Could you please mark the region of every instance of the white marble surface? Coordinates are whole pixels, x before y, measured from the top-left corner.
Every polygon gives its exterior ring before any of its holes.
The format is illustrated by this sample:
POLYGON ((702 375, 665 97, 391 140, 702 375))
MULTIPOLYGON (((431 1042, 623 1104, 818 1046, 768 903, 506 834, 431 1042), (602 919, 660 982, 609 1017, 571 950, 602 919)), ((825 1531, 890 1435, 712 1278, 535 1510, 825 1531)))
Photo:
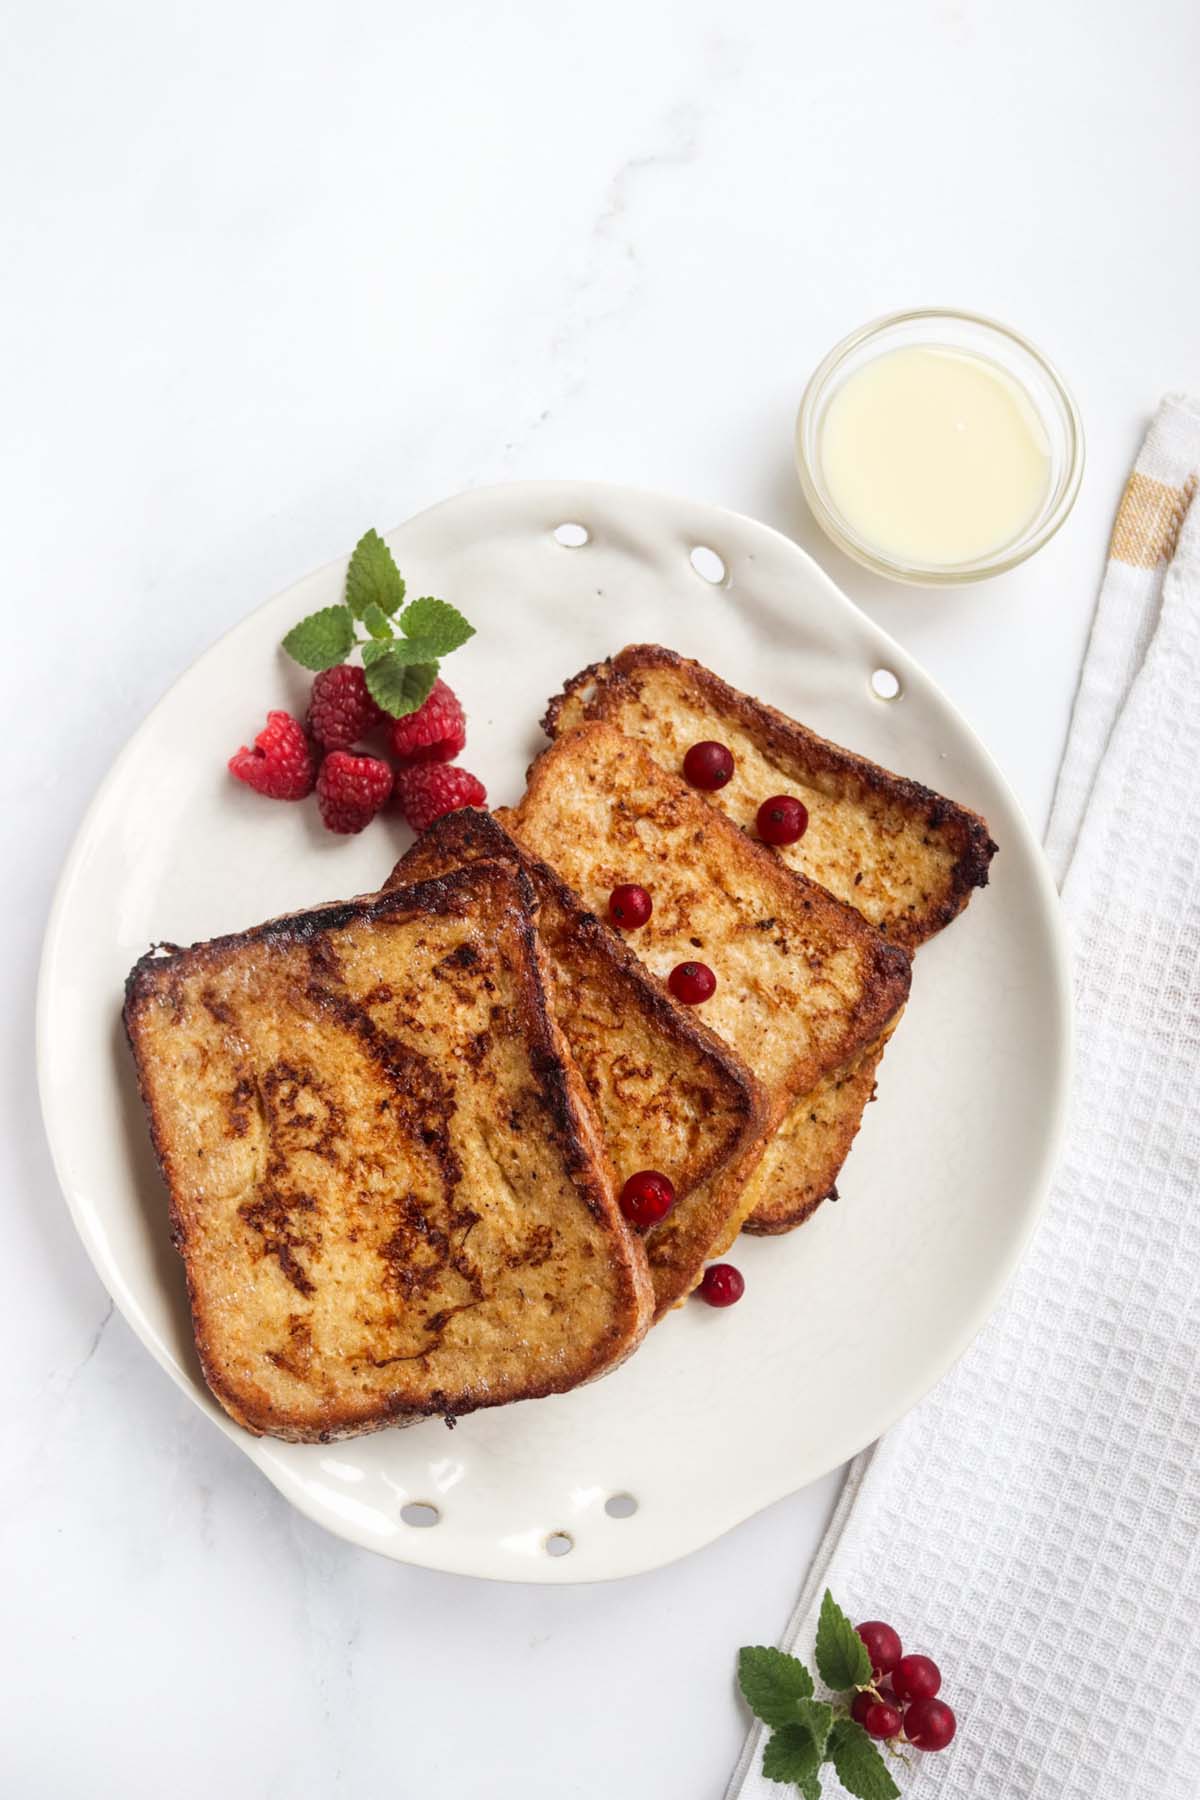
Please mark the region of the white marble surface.
POLYGON ((4 1392, 0 1787, 23 1800, 158 1796, 583 1796, 719 1796, 743 1731, 729 1676, 735 1647, 780 1631, 835 1483, 784 1502, 706 1552, 654 1576, 593 1590, 493 1587, 392 1566, 329 1539, 294 1515, 170 1385, 111 1312, 60 1204, 40 1130, 32 1072, 31 1004, 41 926, 59 862, 93 787, 117 747, 176 671, 257 600, 381 526, 467 484, 572 473, 642 483, 724 501, 794 533, 942 679, 997 755, 1038 823, 1045 813, 1113 505, 1146 414, 1166 387, 1200 387, 1194 190, 1198 16, 1187 0, 1048 6, 1035 0, 716 4, 409 3, 69 6, 65 0, 10 0, 0 81, 0 177, 7 271, 0 296, 3 674, 10 775, 1 815, 9 870, 3 1012, 4 1392), (1021 573, 963 595, 890 590, 815 541, 789 466, 790 419, 806 373, 835 336, 876 312, 916 301, 973 305, 1021 326, 1059 358, 1082 403, 1092 455, 1079 508, 1058 542, 1021 573))

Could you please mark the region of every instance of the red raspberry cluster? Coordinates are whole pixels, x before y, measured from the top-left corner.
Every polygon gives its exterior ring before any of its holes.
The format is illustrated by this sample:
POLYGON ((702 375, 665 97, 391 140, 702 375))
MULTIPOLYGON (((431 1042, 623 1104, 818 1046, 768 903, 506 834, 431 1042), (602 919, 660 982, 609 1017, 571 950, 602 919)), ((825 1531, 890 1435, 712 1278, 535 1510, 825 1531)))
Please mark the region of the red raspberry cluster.
POLYGON ((941 1684, 940 1670, 929 1656, 904 1653, 900 1637, 892 1626, 881 1621, 867 1621, 855 1627, 871 1658, 874 1688, 859 1691, 851 1707, 852 1716, 872 1738, 910 1744, 921 1750, 939 1751, 947 1747, 955 1735, 956 1719, 951 1707, 938 1697, 941 1684))
POLYGON ((303 724, 284 711, 272 711, 252 747, 242 746, 229 761, 230 773, 257 792, 276 799, 300 800, 315 790, 322 819, 329 830, 341 834, 359 833, 390 800, 415 830, 422 831, 444 814, 465 806, 486 805, 486 791, 477 778, 453 762, 466 743, 466 719, 460 701, 440 677, 420 709, 398 720, 381 711, 367 690, 363 668, 342 663, 315 676, 306 719, 303 724), (370 738, 382 739, 383 754, 367 754, 356 747, 370 738))

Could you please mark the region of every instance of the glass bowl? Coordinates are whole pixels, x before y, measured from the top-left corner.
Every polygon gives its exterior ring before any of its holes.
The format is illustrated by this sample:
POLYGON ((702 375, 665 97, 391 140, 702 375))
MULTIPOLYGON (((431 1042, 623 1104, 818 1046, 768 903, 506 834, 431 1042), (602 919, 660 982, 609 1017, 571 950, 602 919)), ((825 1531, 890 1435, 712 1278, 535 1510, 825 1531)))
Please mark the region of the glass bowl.
POLYGON ((796 425, 796 457, 802 489, 815 518, 833 542, 866 567, 897 580, 921 585, 965 583, 984 579, 1011 569, 1043 546, 1063 524, 1077 496, 1084 467, 1084 436, 1078 409, 1065 383, 1051 362, 1030 342, 998 322, 977 314, 946 309, 927 309, 894 313, 864 326, 834 346, 815 371, 802 398, 796 425), (1018 536, 973 561, 939 564, 900 560, 856 532, 833 503, 821 467, 821 437, 826 408, 848 377, 886 351, 914 347, 959 349, 981 356, 1000 366, 1025 391, 1044 428, 1050 461, 1050 477, 1042 504, 1018 536))

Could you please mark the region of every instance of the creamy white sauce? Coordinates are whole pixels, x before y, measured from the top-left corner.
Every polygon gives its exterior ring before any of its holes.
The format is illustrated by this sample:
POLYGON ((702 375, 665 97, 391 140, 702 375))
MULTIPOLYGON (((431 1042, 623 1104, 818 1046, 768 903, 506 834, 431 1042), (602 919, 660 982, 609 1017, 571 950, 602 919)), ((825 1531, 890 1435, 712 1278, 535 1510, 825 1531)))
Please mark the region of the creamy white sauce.
POLYGON ((943 347, 911 347, 885 352, 852 373, 830 401, 822 421, 819 448, 822 473, 830 500, 856 535, 895 561, 950 567, 991 555, 1018 538, 1040 509, 1049 487, 1051 463, 1046 433, 1029 395, 1000 365, 974 353, 943 347))

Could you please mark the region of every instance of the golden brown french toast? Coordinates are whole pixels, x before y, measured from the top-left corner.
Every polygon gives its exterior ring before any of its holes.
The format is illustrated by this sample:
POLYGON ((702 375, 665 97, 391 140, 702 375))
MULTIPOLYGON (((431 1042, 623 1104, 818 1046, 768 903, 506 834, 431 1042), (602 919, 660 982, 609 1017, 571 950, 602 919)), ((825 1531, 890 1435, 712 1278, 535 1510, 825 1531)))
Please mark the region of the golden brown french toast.
POLYGON ((663 981, 680 962, 703 961, 716 975, 716 990, 703 1006, 703 1020, 751 1066, 766 1090, 771 1129, 781 1122, 793 1102, 872 1043, 901 1007, 909 991, 908 953, 885 940, 859 913, 786 865, 655 760, 645 745, 602 720, 563 732, 535 761, 512 828, 531 853, 552 864, 591 910, 604 906, 614 885, 631 882, 646 887, 653 899, 653 915, 630 939, 638 956, 663 981))
POLYGON ((505 859, 525 871, 538 898, 537 931, 546 956, 555 1011, 595 1109, 618 1191, 631 1174, 648 1169, 668 1176, 677 1196, 671 1213, 644 1235, 659 1315, 678 1303, 702 1277, 705 1261, 728 1246, 745 1216, 744 1180, 735 1178, 742 1158, 762 1141, 767 1099, 743 1062, 700 1020, 673 1001, 616 933, 591 912, 547 864, 532 856, 486 811, 465 808, 442 817, 419 837, 385 883, 385 892, 479 859, 505 859))
POLYGON ((821 738, 797 721, 732 687, 703 666, 657 645, 634 645, 574 676, 551 703, 542 725, 552 738, 589 719, 603 719, 646 744, 663 766, 678 774, 687 749, 696 742, 717 739, 732 751, 735 767, 729 783, 706 798, 743 828, 753 832, 758 806, 777 792, 795 793, 809 810, 808 830, 795 845, 776 851, 782 860, 852 905, 893 941, 911 950, 950 922, 966 905, 974 888, 986 885, 990 861, 996 850, 982 817, 821 738))
POLYGON ((862 1122, 863 1111, 874 1094, 877 1072, 886 1044, 901 1015, 897 1015, 881 1035, 842 1068, 830 1073, 809 1093, 795 1103, 769 1141, 750 1181, 749 1204, 743 1229, 754 1235, 780 1235, 803 1223, 824 1199, 836 1197, 836 1181, 862 1122))
MULTIPOLYGON (((730 783, 705 797, 751 832, 761 801, 779 792, 794 792, 808 807, 809 827, 797 844, 773 852, 859 910, 892 940, 912 950, 958 916, 975 887, 986 885, 994 845, 979 815, 822 738, 783 713, 733 688, 706 668, 658 645, 634 645, 574 676, 550 705, 543 724, 551 737, 590 719, 606 719, 645 744, 675 773, 692 743, 714 739, 727 745, 735 759, 730 783)), ((862 1058, 799 1101, 754 1175, 755 1202, 745 1229, 774 1235, 802 1223, 832 1187, 859 1126, 884 1046, 882 1039, 870 1059, 862 1058)))
POLYGON ((233 1418, 252 1432, 314 1442, 566 1390, 613 1367, 637 1345, 654 1311, 644 1252, 617 1209, 592 1109, 551 1010, 533 924, 534 895, 521 872, 506 864, 483 862, 383 896, 287 917, 243 934, 140 960, 128 978, 125 1019, 185 1265, 199 1356, 211 1389, 233 1418))

